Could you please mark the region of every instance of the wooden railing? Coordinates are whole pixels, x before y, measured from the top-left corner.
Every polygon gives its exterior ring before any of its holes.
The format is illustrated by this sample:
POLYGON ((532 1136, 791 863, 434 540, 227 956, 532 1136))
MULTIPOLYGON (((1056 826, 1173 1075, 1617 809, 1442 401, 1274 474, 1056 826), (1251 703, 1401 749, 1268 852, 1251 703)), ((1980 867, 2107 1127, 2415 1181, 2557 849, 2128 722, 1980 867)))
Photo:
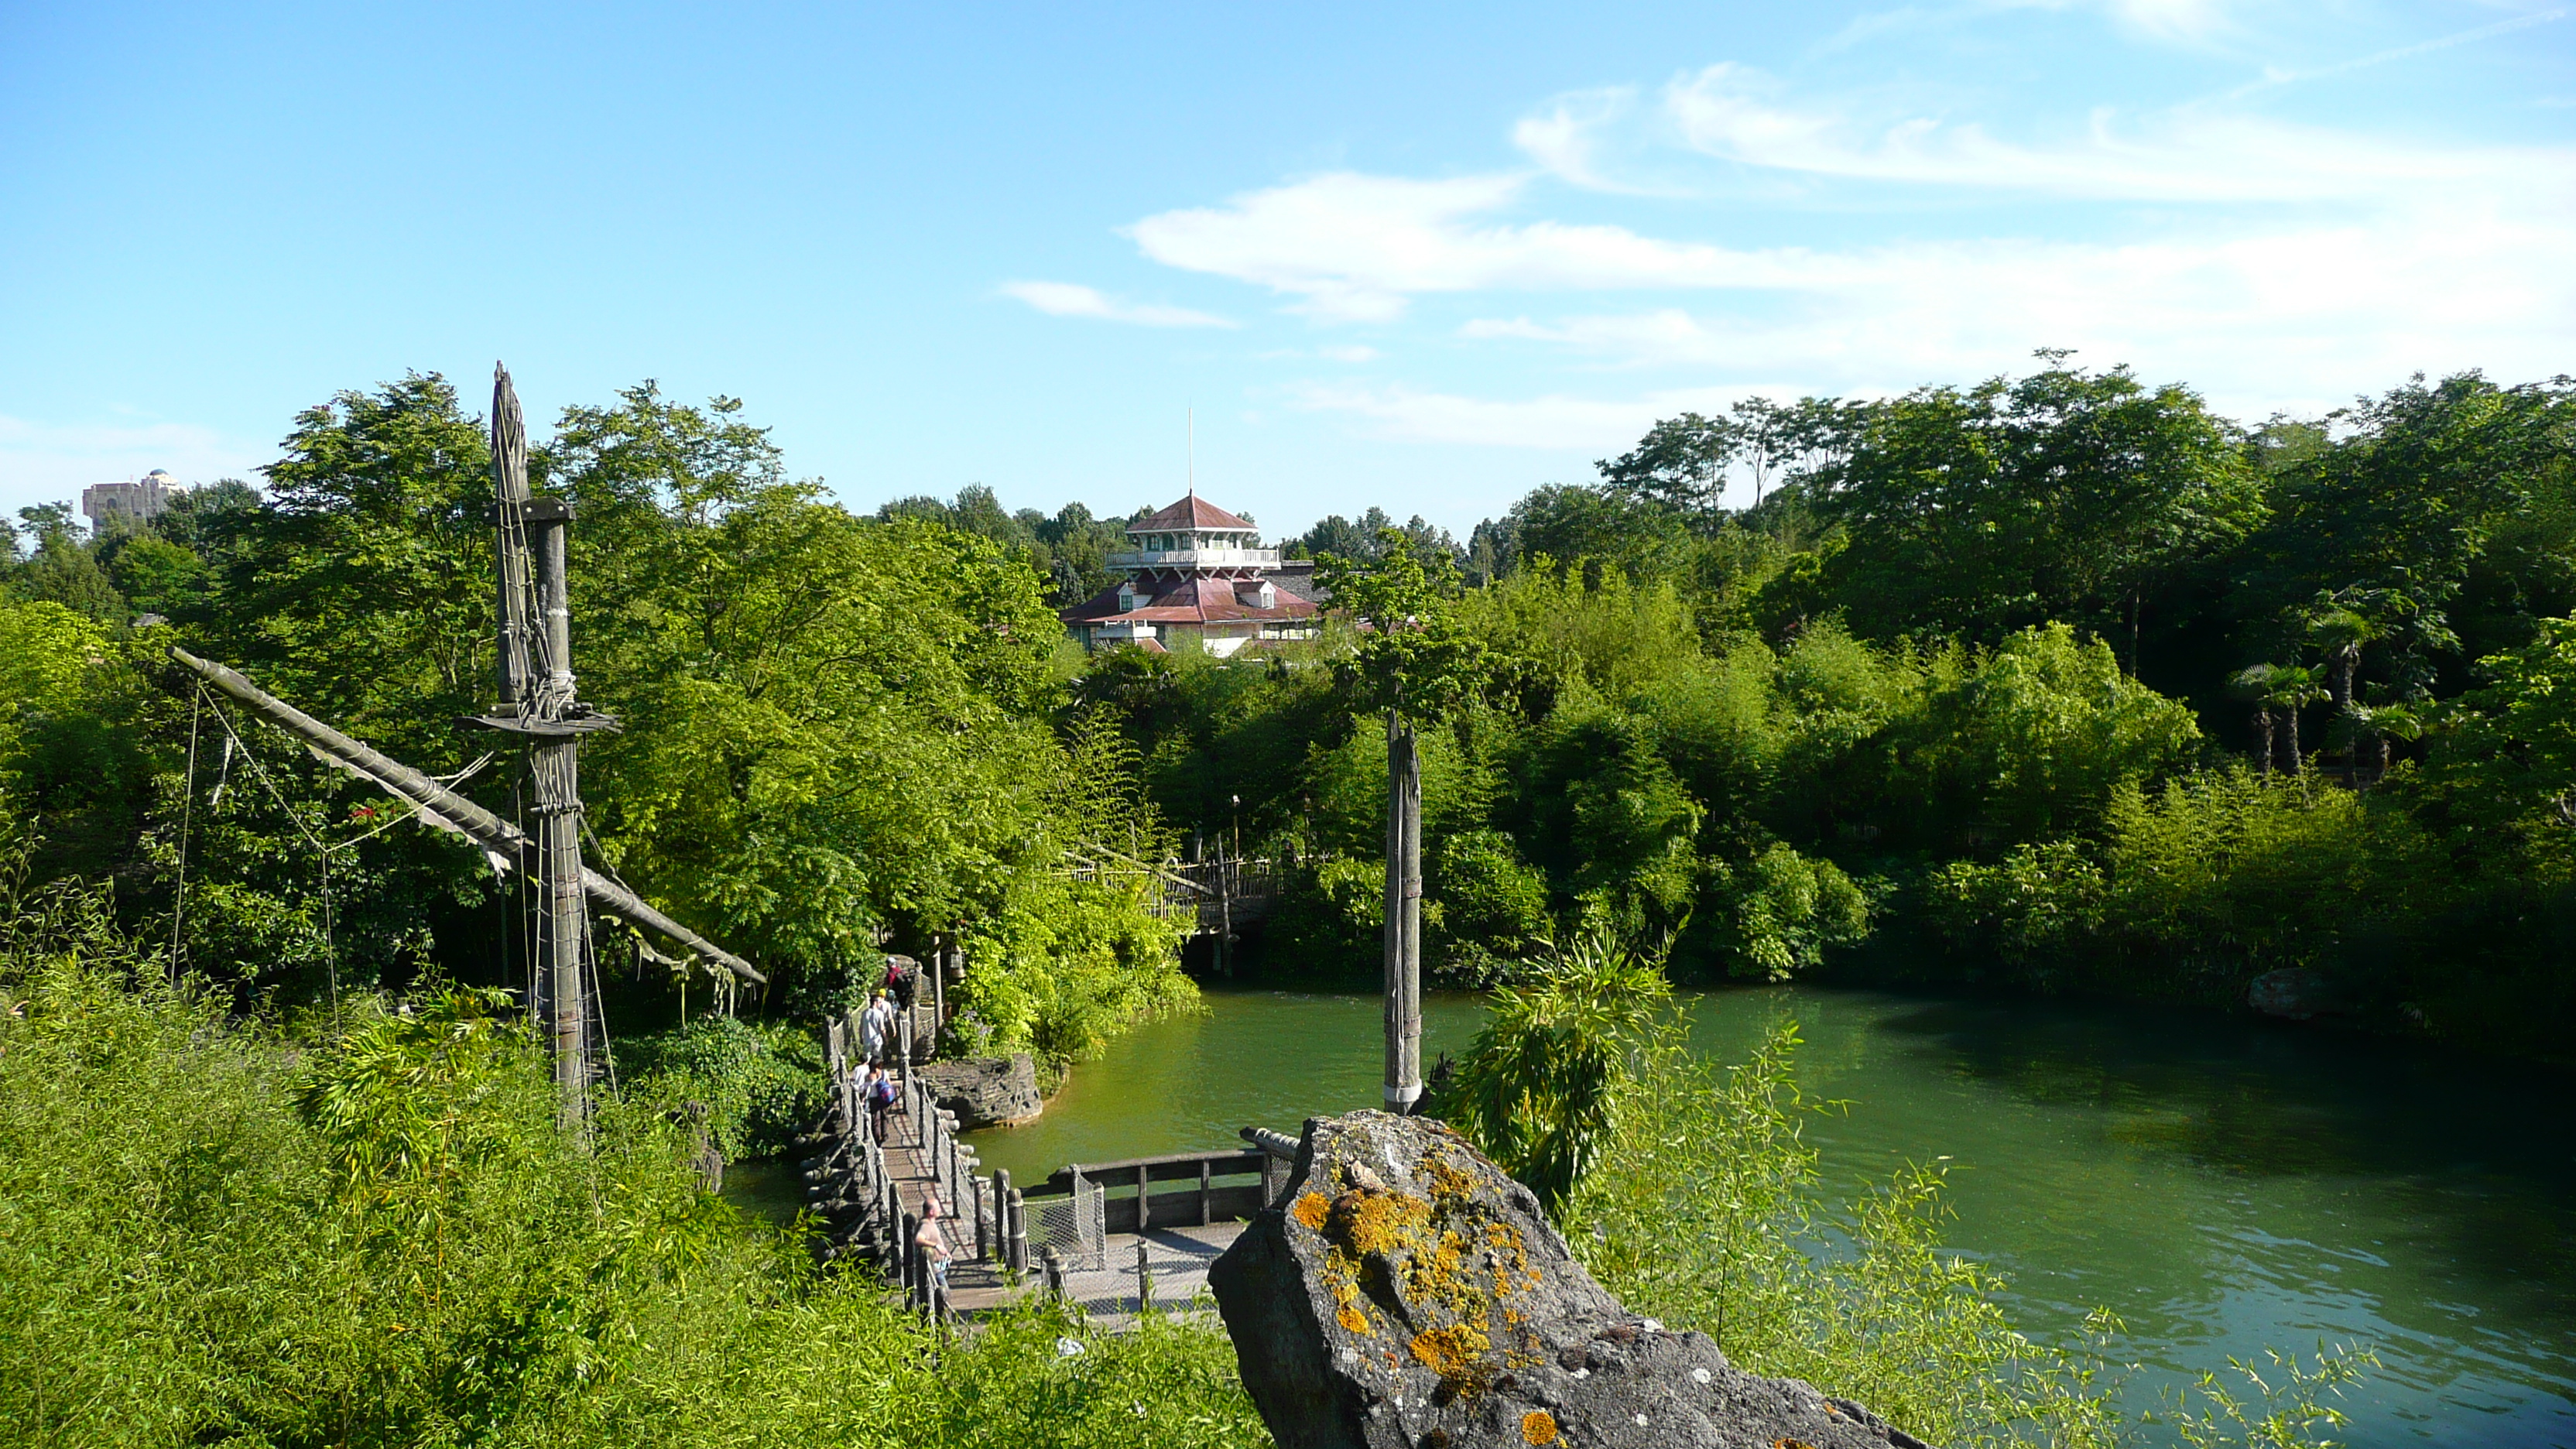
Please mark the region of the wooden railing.
POLYGON ((928 1251, 917 1243, 922 1203, 905 1201, 905 1185, 917 1183, 937 1193, 949 1216, 946 1234, 953 1255, 999 1264, 1012 1276, 1029 1270, 1025 1203, 1004 1170, 982 1176, 975 1151, 960 1141, 955 1117, 939 1107, 929 1087, 910 1071, 900 1072, 897 1120, 884 1147, 876 1143, 859 1086, 864 1065, 851 1047, 858 1037, 852 1022, 834 1020, 827 1031, 830 1095, 817 1156, 806 1161, 807 1201, 825 1226, 824 1257, 871 1265, 925 1317, 942 1322, 953 1316, 940 1275, 933 1272, 928 1251))
POLYGON ((1155 1227, 1200 1226, 1218 1222, 1246 1220, 1273 1202, 1286 1181, 1286 1166, 1256 1147, 1067 1166, 1027 1191, 1029 1199, 1075 1195, 1095 1185, 1104 1191, 1102 1227, 1109 1233, 1139 1233, 1155 1227))
POLYGON ((1278 890, 1279 862, 1268 858, 1236 858, 1222 853, 1197 862, 1166 861, 1158 865, 1103 847, 1089 846, 1066 852, 1064 872, 1077 881, 1142 876, 1153 877, 1158 887, 1152 910, 1158 917, 1191 916, 1196 933, 1231 937, 1234 927, 1264 919, 1278 890))

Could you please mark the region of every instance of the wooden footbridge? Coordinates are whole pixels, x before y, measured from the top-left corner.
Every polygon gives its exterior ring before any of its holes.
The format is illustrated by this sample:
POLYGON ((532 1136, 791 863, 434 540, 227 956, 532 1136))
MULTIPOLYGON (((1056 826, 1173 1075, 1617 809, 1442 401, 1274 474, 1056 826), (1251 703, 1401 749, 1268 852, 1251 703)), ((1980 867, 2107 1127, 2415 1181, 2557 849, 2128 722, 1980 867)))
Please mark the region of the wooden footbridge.
MULTIPOLYGON (((858 1023, 835 1020, 827 1030, 833 1104, 806 1173, 808 1202, 827 1226, 825 1256, 870 1264, 933 1322, 992 1309, 1034 1292, 1115 1318, 1198 1302, 1209 1268, 1253 1215, 1279 1202, 1299 1144, 1274 1131, 1245 1127, 1246 1147, 1066 1167, 1039 1184, 1014 1186, 1006 1172, 980 1173, 975 1153, 959 1141, 957 1123, 913 1068, 945 1019, 943 983, 964 964, 943 947, 928 973, 931 989, 900 1017, 890 1059, 900 1084, 899 1110, 879 1142, 859 1097, 858 1023), (922 1231, 934 1195, 942 1207, 949 1262, 937 1271, 922 1231), (926 994, 931 1015, 927 1030, 917 1020, 926 994)), ((1390 1112, 1411 1112, 1422 1094, 1419 1052, 1420 775, 1414 735, 1391 713, 1387 891, 1385 1104, 1390 1112)), ((1104 851, 1070 857, 1077 872, 1158 874, 1166 882, 1206 891, 1165 868, 1104 851)), ((1242 863, 1219 860, 1215 901, 1229 925, 1242 863)))
POLYGON ((1037 1293, 1115 1323, 1148 1308, 1183 1311, 1198 1303, 1208 1268, 1253 1216, 1283 1192, 1297 1143, 1278 1133, 1246 1127, 1247 1147, 1066 1167, 1040 1183, 1014 1187, 1007 1170, 983 1174, 974 1150, 960 1141, 957 1121, 912 1066, 918 1059, 909 1018, 901 1018, 888 1065, 900 1087, 879 1142, 861 1096, 856 1024, 837 1020, 828 1029, 832 1093, 817 1156, 806 1161, 806 1200, 825 1226, 825 1257, 874 1270, 924 1317, 944 1321, 988 1312, 1037 1293), (936 1271, 921 1232, 934 1196, 941 1206, 942 1236, 952 1256, 944 1274, 936 1271))

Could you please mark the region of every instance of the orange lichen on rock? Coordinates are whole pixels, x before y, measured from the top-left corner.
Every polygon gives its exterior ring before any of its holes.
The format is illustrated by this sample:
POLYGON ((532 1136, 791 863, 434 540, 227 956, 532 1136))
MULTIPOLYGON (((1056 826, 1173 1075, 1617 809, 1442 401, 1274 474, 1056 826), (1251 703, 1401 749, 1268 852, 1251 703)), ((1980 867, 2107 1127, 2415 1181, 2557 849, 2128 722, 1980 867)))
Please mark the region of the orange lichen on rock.
POLYGON ((1361 1296, 1357 1287, 1346 1278, 1335 1277, 1330 1280, 1332 1293, 1337 1305, 1336 1319, 1345 1330, 1357 1335, 1373 1335, 1374 1326, 1361 1305, 1361 1296))
POLYGON ((1482 1328, 1472 1323, 1460 1323, 1444 1328, 1426 1330, 1415 1335, 1410 1345, 1413 1357, 1453 1386, 1471 1385, 1477 1378, 1478 1361, 1490 1346, 1482 1328))
POLYGON ((1555 1443, 1559 1437, 1559 1429, 1551 1414, 1544 1410, 1532 1410, 1523 1415, 1521 1423, 1522 1434, 1526 1443, 1533 1446, 1542 1446, 1555 1443))
POLYGON ((1445 1153, 1426 1153, 1421 1160, 1422 1173, 1431 1179, 1435 1196, 1443 1198, 1465 1198, 1471 1196, 1475 1186, 1473 1177, 1446 1159, 1445 1153))
POLYGON ((1430 1220, 1430 1204, 1402 1193, 1358 1191, 1345 1194, 1332 1205, 1344 1220, 1332 1235, 1356 1255, 1381 1254, 1389 1257, 1412 1250, 1418 1245, 1420 1229, 1430 1220))
POLYGON ((1291 1209, 1292 1215, 1297 1221, 1311 1230, 1321 1232, 1329 1215, 1330 1201, 1318 1193, 1309 1192, 1300 1196, 1291 1209))

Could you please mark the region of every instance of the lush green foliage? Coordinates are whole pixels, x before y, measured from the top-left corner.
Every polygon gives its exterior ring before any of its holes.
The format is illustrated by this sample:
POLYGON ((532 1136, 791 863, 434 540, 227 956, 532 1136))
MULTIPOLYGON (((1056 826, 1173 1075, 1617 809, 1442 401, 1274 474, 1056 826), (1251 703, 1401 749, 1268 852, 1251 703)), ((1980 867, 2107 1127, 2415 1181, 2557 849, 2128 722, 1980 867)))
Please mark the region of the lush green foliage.
MULTIPOLYGON (((806 1019, 851 1002, 891 949, 921 951, 932 933, 962 934, 976 967, 967 992, 997 1046, 1075 1054, 1138 1016, 1187 1003, 1174 928, 1134 884, 1074 879, 1072 856, 1093 843, 1160 857, 1170 845, 1132 778, 1144 763, 1068 714, 1046 584, 1024 548, 913 508, 861 520, 788 477, 777 450, 731 398, 684 406, 646 383, 605 406, 573 406, 531 458, 538 487, 571 499, 576 659, 583 697, 624 723, 585 747, 582 784, 598 862, 768 972, 775 986, 755 1008, 806 1019)), ((278 695, 423 768, 469 771, 462 787, 505 815, 526 805, 512 750, 455 728, 493 694, 491 492, 484 429, 443 379, 415 374, 373 392, 347 392, 298 416, 261 498, 236 485, 200 490, 163 517, 82 540, 61 509, 38 510, 36 556, 8 571, 0 596, 0 784, 52 841, 45 874, 121 872, 142 887, 132 902, 168 907, 186 880, 182 957, 252 1001, 310 1002, 436 974, 479 985, 524 984, 510 883, 454 838, 396 826, 402 812, 247 719, 207 701, 158 655, 171 642, 236 665, 278 695), (167 614, 170 625, 132 630, 128 604, 167 614)), ((717 1005, 716 994, 644 953, 623 925, 602 922, 612 1028, 717 1005)))
POLYGON ((1224 663, 1105 656, 1078 688, 1109 707, 1146 757, 1153 798, 1175 821, 1250 831, 1294 865, 1268 952, 1275 970, 1362 974, 1373 962, 1385 765, 1376 714, 1412 671, 1425 677, 1426 950, 1432 971, 1461 984, 1508 979, 1531 945, 1598 913, 1628 934, 1673 932, 1676 974, 1771 979, 1833 967, 2221 1002, 2273 967, 2311 966, 2332 978, 2345 1005, 2386 1029, 2445 1031, 2511 1050, 2553 1050, 2575 1008, 2575 798, 2576 393, 2566 380, 2506 388, 2472 375, 2404 386, 2315 423, 2229 424, 2186 389, 2073 367, 2054 353, 2033 374, 1867 402, 1815 399, 1664 420, 1591 484, 1539 488, 1443 561, 1423 536, 1387 534, 1324 571, 1370 633, 1318 653, 1224 663))
POLYGON ((1611 1127, 1613 1090, 1626 1068, 1625 1051, 1670 997, 1657 958, 1640 952, 1596 923, 1541 960, 1534 980, 1494 991, 1488 1020, 1425 1109, 1459 1127, 1503 1169, 1532 1189, 1550 1214, 1561 1212, 1568 1197, 1594 1167, 1611 1127))
POLYGON ((969 1344, 936 1341, 868 1282, 816 1273, 793 1238, 759 1231, 697 1185, 686 1135, 654 1107, 603 1102, 586 1142, 557 1130, 546 1067, 522 1032, 474 991, 438 991, 393 1011, 358 996, 290 1031, 228 1018, 219 996, 163 984, 161 962, 117 936, 102 896, 66 885, 25 898, 0 890, 0 1321, 0 1438, 26 1445, 308 1444, 1185 1446, 1267 1444, 1219 1333, 1170 1321, 1107 1336, 1035 1312, 994 1323, 969 1344))
POLYGON ((619 1069, 635 1098, 678 1109, 693 1101, 706 1109, 708 1130, 728 1161, 776 1156, 819 1118, 829 1097, 824 1053, 809 1029, 781 1023, 762 1024, 721 1015, 694 1019, 674 1031, 621 1041, 617 1047, 619 1069))

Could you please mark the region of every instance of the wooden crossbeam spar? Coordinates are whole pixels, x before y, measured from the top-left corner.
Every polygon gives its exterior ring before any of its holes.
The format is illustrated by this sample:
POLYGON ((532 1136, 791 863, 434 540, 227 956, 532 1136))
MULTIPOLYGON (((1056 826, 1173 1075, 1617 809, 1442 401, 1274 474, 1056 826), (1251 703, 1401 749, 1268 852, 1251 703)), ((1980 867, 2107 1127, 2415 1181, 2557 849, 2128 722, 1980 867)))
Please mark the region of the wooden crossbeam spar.
MULTIPOLYGON (((529 848, 529 840, 515 825, 432 779, 264 692, 239 672, 171 646, 170 657, 229 697, 315 749, 346 765, 393 794, 444 820, 484 848, 517 859, 529 848)), ((587 896, 607 910, 668 937, 747 982, 765 986, 767 978, 749 964, 658 911, 628 889, 585 865, 582 880, 587 896)))
POLYGON ((1214 895, 1208 887, 1159 867, 1106 847, 1094 845, 1084 845, 1063 852, 1067 858, 1080 859, 1080 851, 1087 850, 1126 863, 1130 866, 1202 895, 1214 895))
POLYGON ((1256 1126, 1247 1126, 1240 1129, 1239 1135, 1265 1154, 1291 1163, 1295 1161, 1301 1144, 1299 1140, 1273 1130, 1256 1126))

